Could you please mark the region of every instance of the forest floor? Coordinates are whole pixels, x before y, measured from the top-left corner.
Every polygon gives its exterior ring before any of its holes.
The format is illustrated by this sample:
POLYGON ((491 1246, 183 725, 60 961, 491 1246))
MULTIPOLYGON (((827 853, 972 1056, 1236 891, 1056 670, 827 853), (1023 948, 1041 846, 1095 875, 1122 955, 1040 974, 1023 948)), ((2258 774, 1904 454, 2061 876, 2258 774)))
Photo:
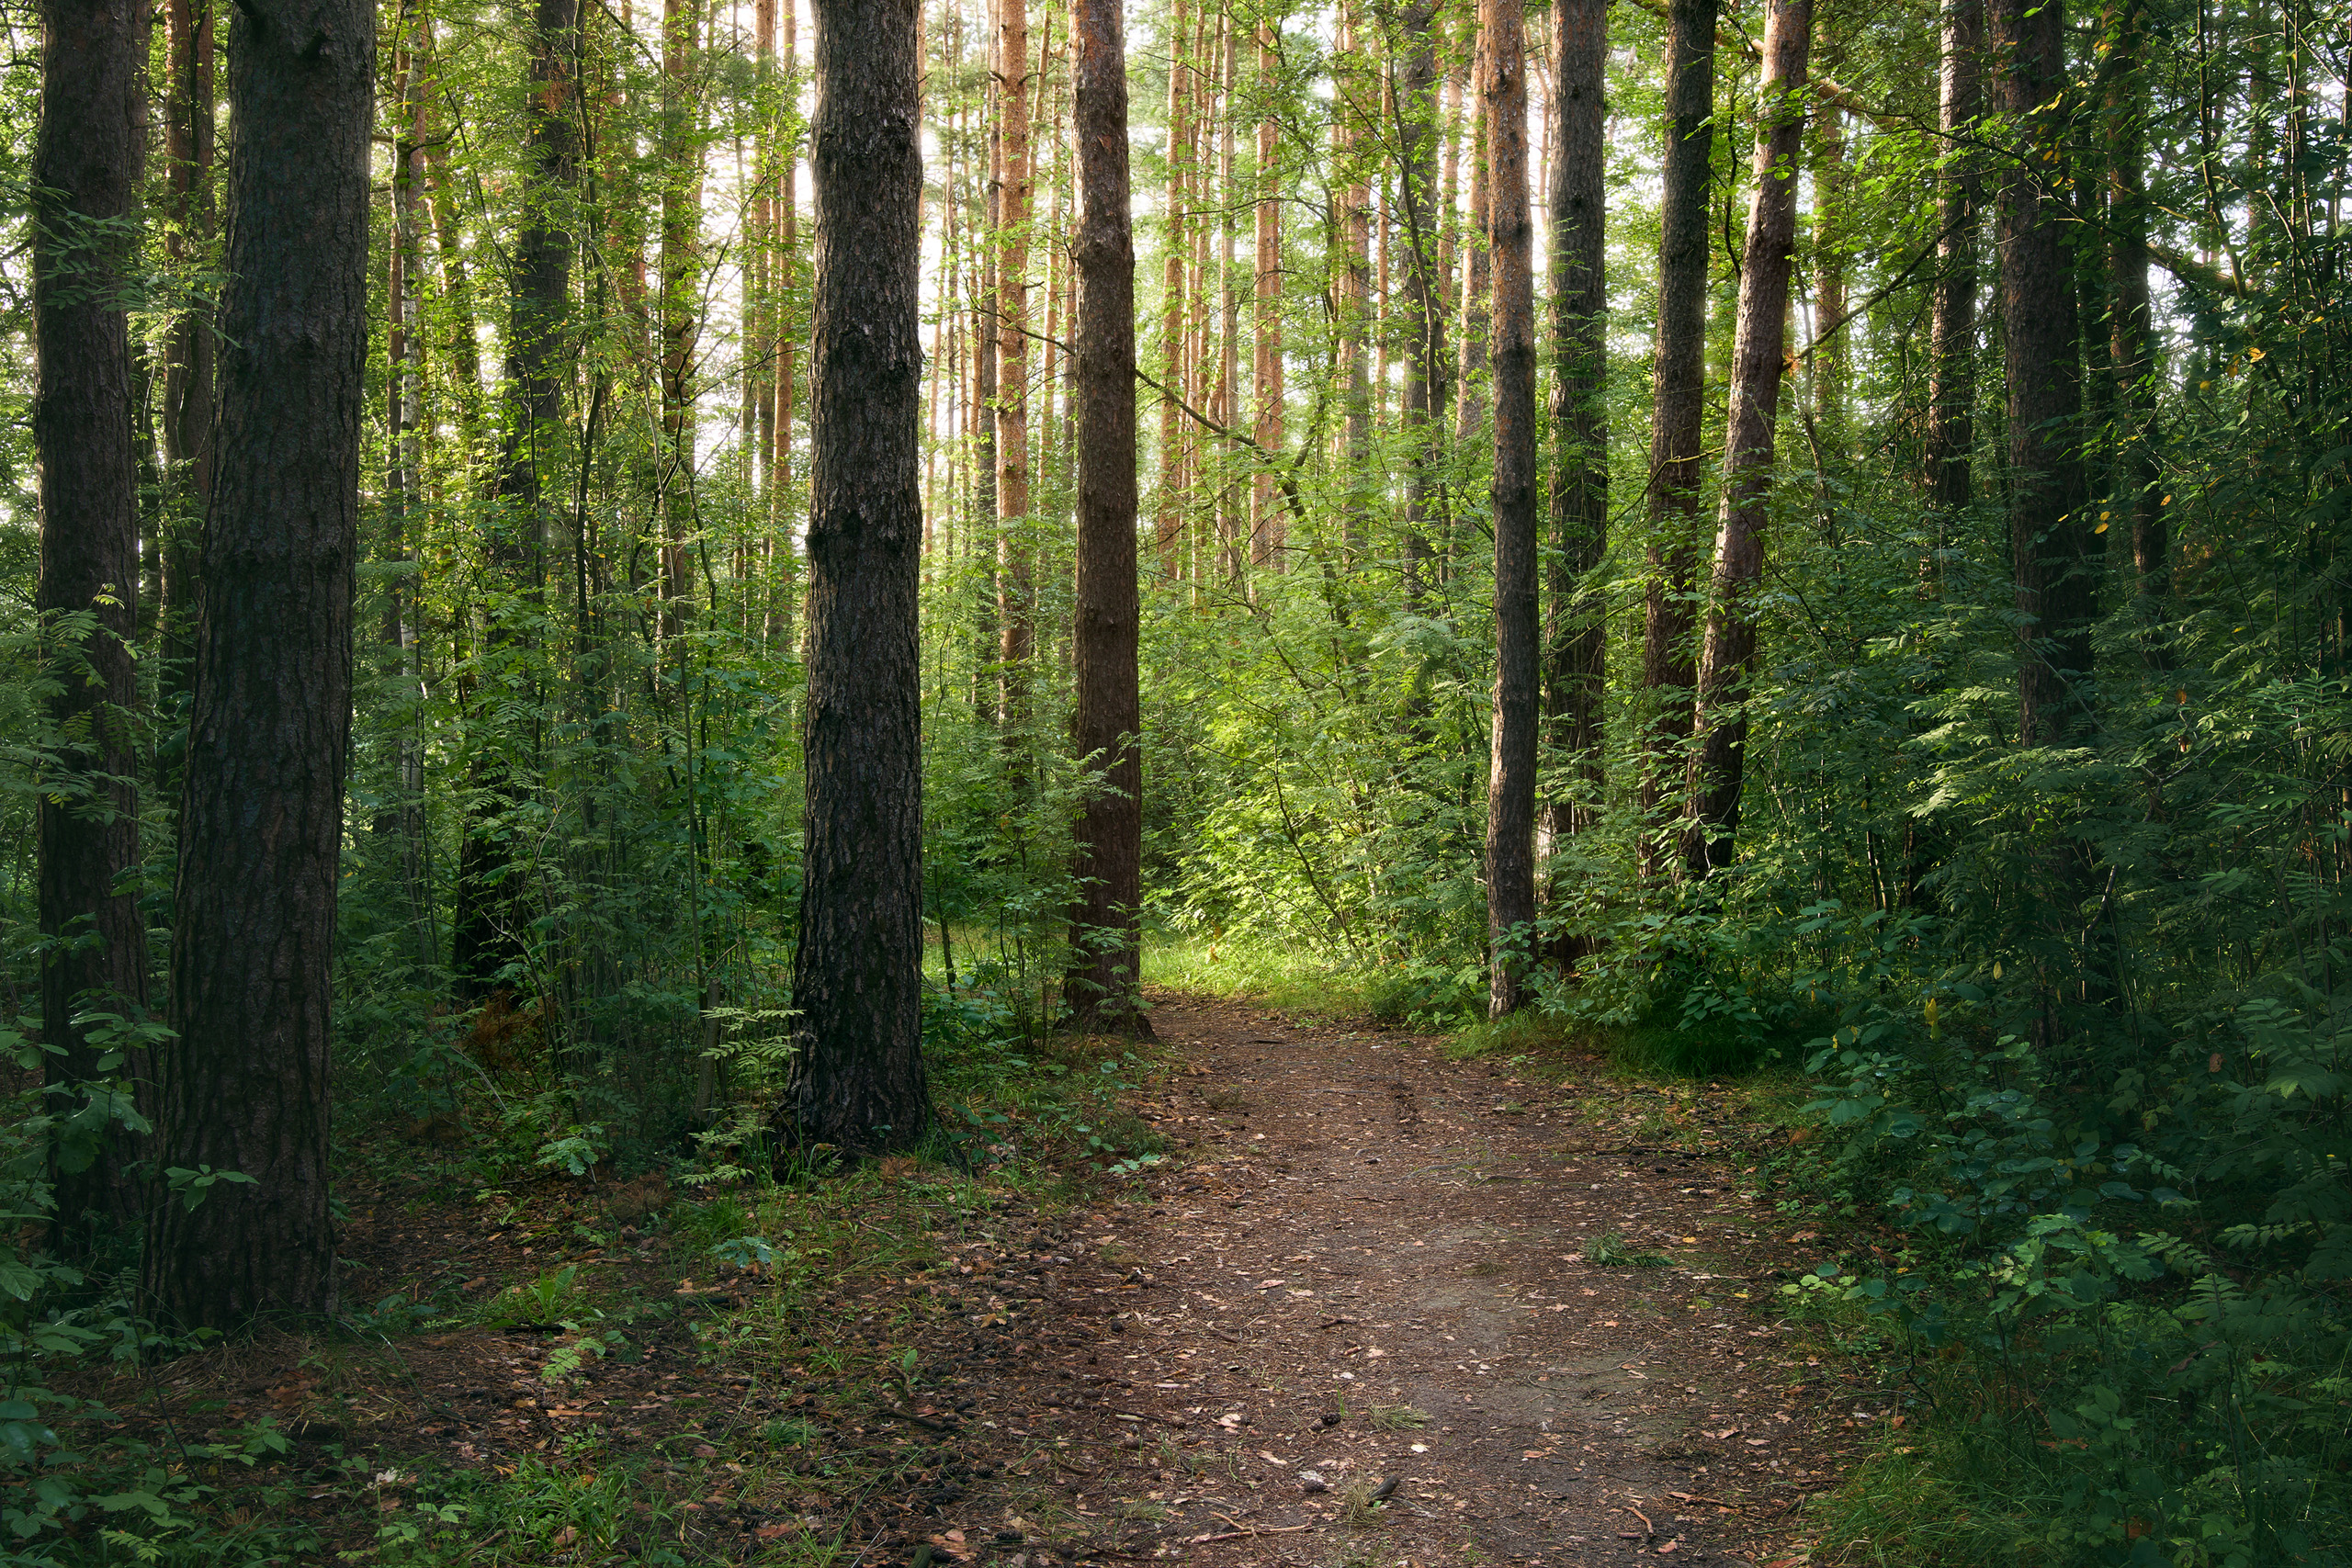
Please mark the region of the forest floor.
POLYGON ((1781 1311, 1780 1283, 1826 1247, 1748 1189, 1734 1157, 1766 1134, 1729 1089, 1629 1080, 1596 1058, 1449 1060, 1437 1040, 1169 995, 1125 1109, 1164 1139, 1164 1161, 1076 1184, 977 1180, 903 1161, 816 1187, 785 1211, 724 1197, 678 1202, 658 1183, 424 1197, 432 1155, 353 1204, 351 1299, 443 1303, 431 1317, 381 1307, 353 1339, 286 1335, 217 1346, 103 1393, 154 1440, 244 1444, 259 1466, 194 1465, 218 1483, 216 1520, 253 1533, 254 1561, 515 1563, 793 1562, 857 1568, 1179 1562, 1203 1568, 1338 1568, 1811 1561, 1803 1507, 1898 1413, 1781 1311))

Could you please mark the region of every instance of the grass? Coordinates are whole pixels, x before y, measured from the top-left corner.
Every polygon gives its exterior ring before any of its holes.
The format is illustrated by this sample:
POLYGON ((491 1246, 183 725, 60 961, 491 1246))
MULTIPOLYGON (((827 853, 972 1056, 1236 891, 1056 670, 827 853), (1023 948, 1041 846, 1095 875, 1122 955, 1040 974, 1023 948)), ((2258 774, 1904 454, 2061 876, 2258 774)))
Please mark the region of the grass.
POLYGON ((1315 953, 1245 937, 1200 941, 1163 941, 1147 945, 1142 966, 1142 980, 1148 986, 1243 1000, 1287 1012, 1328 1018, 1360 1018, 1379 1011, 1381 977, 1315 953))

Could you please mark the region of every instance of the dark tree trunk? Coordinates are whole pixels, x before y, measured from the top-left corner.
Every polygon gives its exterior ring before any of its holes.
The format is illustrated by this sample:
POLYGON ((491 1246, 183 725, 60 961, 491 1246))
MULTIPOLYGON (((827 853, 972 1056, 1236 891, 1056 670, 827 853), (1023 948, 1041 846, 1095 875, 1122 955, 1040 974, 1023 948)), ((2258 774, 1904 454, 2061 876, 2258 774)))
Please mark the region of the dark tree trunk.
POLYGON ((1575 766, 1574 781, 1555 789, 1544 807, 1547 836, 1555 853, 1564 840, 1592 826, 1603 786, 1602 736, 1606 647, 1604 601, 1588 581, 1604 557, 1607 534, 1605 130, 1606 0, 1558 0, 1555 18, 1554 152, 1551 172, 1552 273, 1551 308, 1555 365, 1550 414, 1556 446, 1549 495, 1551 547, 1547 566, 1545 708, 1549 743, 1575 766))
POLYGON ((927 1131, 933 1116, 921 1043, 921 755, 917 600, 922 529, 918 444, 922 355, 919 340, 920 50, 917 0, 818 0, 816 62, 819 98, 811 130, 817 236, 810 385, 812 496, 808 541, 805 878, 791 989, 797 1018, 790 1080, 774 1122, 793 1140, 865 1150, 908 1146, 927 1131))
MULTIPOLYGON (((109 1060, 74 1020, 83 1010, 118 1013, 144 1007, 146 959, 143 919, 118 880, 139 858, 132 710, 138 696, 130 641, 137 623, 139 539, 131 364, 125 302, 137 240, 128 231, 141 178, 146 126, 142 74, 148 46, 148 9, 134 0, 44 0, 41 105, 34 151, 33 312, 38 364, 33 424, 40 460, 40 537, 36 604, 43 619, 88 613, 95 620, 82 636, 44 635, 44 665, 60 688, 48 715, 60 738, 55 771, 45 773, 38 801, 39 929, 50 942, 39 973, 43 1041, 64 1051, 46 1066, 52 1111, 74 1110, 74 1087, 130 1077, 140 1065, 109 1060)), ((81 1251, 96 1230, 120 1228, 139 1213, 139 1195, 127 1172, 130 1140, 105 1122, 61 1140, 52 1157, 59 1238, 81 1251)))
POLYGON ((2086 519, 2085 476, 2079 453, 2081 391, 2073 259, 2068 248, 2067 127, 2056 106, 2064 79, 2064 29, 2058 0, 1994 0, 1990 11, 2002 108, 2021 138, 2002 175, 1998 209, 2001 302, 2006 340, 2012 555, 2019 631, 2020 740, 2030 747, 2066 743, 2086 717, 2075 683, 2090 673, 2098 542, 2086 519))
POLYGON ((1786 362, 1786 332, 1804 118, 1803 96, 1812 29, 1813 0, 1770 0, 1766 17, 1752 204, 1747 232, 1736 320, 1721 521, 1712 576, 1709 616, 1698 682, 1695 720, 1702 739, 1691 766, 1692 825, 1685 843, 1686 870, 1695 880, 1731 863, 1739 816, 1747 723, 1745 706, 1758 637, 1751 599, 1760 577, 1779 403, 1786 362))
MULTIPOLYGON (((522 230, 512 253, 507 367, 508 422, 488 525, 486 556, 500 592, 535 593, 544 586, 548 475, 560 470, 567 443, 565 335, 570 311, 571 220, 580 156, 573 104, 579 58, 578 0, 537 0, 531 63, 526 180, 522 230)), ((501 986, 500 976, 526 958, 520 934, 527 919, 508 840, 481 813, 499 811, 516 785, 506 737, 492 716, 496 702, 486 700, 476 713, 469 783, 475 797, 460 848, 451 941, 451 970, 462 997, 479 1001, 501 986)), ((507 621, 493 615, 484 638, 492 687, 517 650, 507 621)))
POLYGON ((1434 0, 1408 0, 1400 17, 1405 39, 1404 75, 1394 96, 1401 156, 1398 183, 1405 246, 1405 325, 1411 340, 1406 355, 1402 411, 1408 461, 1402 587, 1408 608, 1420 609, 1430 587, 1430 522, 1439 484, 1440 454, 1436 449, 1444 417, 1444 316, 1437 254, 1442 218, 1434 196, 1437 141, 1435 25, 1434 0))
POLYGON ((1489 1015, 1498 1018, 1517 1010, 1523 998, 1525 947, 1536 914, 1534 842, 1541 654, 1539 607, 1537 419, 1523 0, 1482 0, 1480 22, 1488 51, 1485 75, 1487 223, 1486 245, 1491 266, 1492 312, 1490 345, 1495 444, 1492 486, 1497 652, 1486 849, 1490 963, 1489 1015), (1521 949, 1514 958, 1509 942, 1516 933, 1521 949))
POLYGON ((2148 194, 2145 182, 2144 0, 2111 0, 2105 25, 2107 50, 2101 61, 2102 99, 2108 152, 2109 316, 2110 364, 2115 384, 2116 457, 2109 512, 2128 523, 2143 659, 2157 669, 2169 662, 2159 627, 2170 589, 2169 529, 2159 485, 2155 442, 2156 394, 2152 351, 2148 194))
POLYGON ((1668 64, 1666 145, 1660 212, 1658 303, 1647 513, 1653 539, 1648 550, 1642 682, 1649 705, 1644 769, 1638 790, 1645 825, 1639 861, 1645 875, 1659 865, 1657 833, 1678 812, 1663 809, 1669 783, 1680 781, 1692 722, 1695 539, 1702 470, 1705 323, 1708 293, 1716 0, 1672 0, 1668 64))
MULTIPOLYGON (((210 492, 214 348, 209 309, 196 302, 172 327, 166 344, 162 420, 166 495, 160 537, 162 602, 156 608, 158 637, 157 706, 164 729, 177 728, 188 687, 196 615, 195 581, 205 508, 210 492)), ((164 94, 164 145, 172 226, 165 236, 166 253, 176 265, 192 266, 203 254, 213 234, 213 169, 215 153, 213 9, 210 0, 167 0, 166 82, 164 94)), ((176 766, 158 768, 158 785, 177 784, 176 766)))
POLYGON ((331 977, 352 684, 352 600, 368 321, 368 158, 375 41, 373 7, 357 0, 243 0, 232 25, 226 284, 220 303, 217 468, 205 551, 172 947, 171 1049, 158 1054, 159 1168, 240 1173, 248 1184, 219 1183, 155 1205, 146 1254, 147 1283, 160 1311, 185 1325, 232 1328, 265 1312, 330 1313, 337 1300, 328 1189, 331 977))
POLYGON ((1079 289, 1074 348, 1078 401, 1077 549, 1074 634, 1076 675, 1075 749, 1085 764, 1103 769, 1103 786, 1090 795, 1079 824, 1075 874, 1080 890, 1065 996, 1080 1027, 1150 1032, 1135 1004, 1138 972, 1141 842, 1137 591, 1134 283, 1123 17, 1119 0, 1080 0, 1074 19, 1077 43, 1073 118, 1080 206, 1073 252, 1079 289))
POLYGON ((1932 303, 1931 372, 1925 472, 1931 505, 1947 514, 1969 506, 1973 492, 1978 265, 1977 231, 1982 197, 1981 164, 1972 144, 1982 110, 1981 74, 1984 48, 1984 0, 1944 0, 1939 124, 1947 161, 1939 176, 1938 266, 1932 303))

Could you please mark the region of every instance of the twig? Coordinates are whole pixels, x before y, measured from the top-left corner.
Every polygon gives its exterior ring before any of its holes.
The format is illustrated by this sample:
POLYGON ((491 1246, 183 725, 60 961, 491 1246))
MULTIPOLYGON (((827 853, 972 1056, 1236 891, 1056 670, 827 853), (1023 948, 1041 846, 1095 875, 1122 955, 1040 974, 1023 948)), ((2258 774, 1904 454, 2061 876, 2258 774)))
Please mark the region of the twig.
POLYGON ((1622 1506, 1620 1511, 1629 1512, 1641 1520, 1647 1533, 1653 1537, 1657 1533, 1655 1526, 1647 1515, 1639 1509, 1630 1506, 1622 1506))

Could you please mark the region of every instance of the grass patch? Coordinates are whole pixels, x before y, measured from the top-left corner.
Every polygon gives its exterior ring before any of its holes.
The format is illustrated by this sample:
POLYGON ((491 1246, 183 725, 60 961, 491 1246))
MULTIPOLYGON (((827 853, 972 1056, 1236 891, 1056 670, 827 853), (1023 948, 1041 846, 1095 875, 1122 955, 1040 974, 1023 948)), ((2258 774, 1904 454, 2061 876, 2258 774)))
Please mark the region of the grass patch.
POLYGON ((1359 1018, 1378 1013, 1382 979, 1337 959, 1254 940, 1238 938, 1203 942, 1161 942, 1147 946, 1141 975, 1145 985, 1243 1000, 1288 1012, 1329 1018, 1359 1018))

